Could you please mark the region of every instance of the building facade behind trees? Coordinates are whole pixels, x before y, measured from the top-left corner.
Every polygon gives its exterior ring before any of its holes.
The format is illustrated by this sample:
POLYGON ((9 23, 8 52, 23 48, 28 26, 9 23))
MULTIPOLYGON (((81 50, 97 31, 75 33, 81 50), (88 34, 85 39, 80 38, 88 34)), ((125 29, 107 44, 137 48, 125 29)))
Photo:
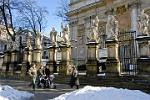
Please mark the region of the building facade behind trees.
POLYGON ((87 45, 86 47, 87 41, 88 41, 87 36, 90 32, 90 29, 92 21, 95 17, 96 16, 98 16, 100 20, 99 34, 100 40, 100 44, 99 46, 100 50, 100 54, 102 54, 104 55, 100 55, 99 59, 100 58, 106 57, 105 51, 104 48, 106 48, 105 42, 106 38, 106 31, 105 33, 106 27, 104 26, 106 26, 108 15, 115 15, 115 16, 119 23, 119 32, 132 31, 136 31, 136 36, 139 35, 138 28, 138 22, 137 24, 138 17, 143 8, 144 9, 146 14, 150 15, 150 9, 149 4, 150 6, 150 1, 148 0, 70 0, 70 5, 69 3, 70 9, 68 16, 70 20, 69 25, 70 23, 71 38, 71 42, 73 46, 72 53, 72 58, 75 62, 75 63, 79 65, 83 65, 86 63, 87 55, 87 45))

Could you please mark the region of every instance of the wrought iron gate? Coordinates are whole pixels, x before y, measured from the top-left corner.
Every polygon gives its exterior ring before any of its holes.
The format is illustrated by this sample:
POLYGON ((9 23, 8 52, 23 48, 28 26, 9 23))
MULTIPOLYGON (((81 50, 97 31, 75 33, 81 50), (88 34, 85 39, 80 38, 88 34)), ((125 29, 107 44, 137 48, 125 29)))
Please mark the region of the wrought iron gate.
POLYGON ((119 54, 120 64, 121 70, 121 74, 130 75, 136 75, 137 71, 137 44, 135 39, 136 37, 136 32, 134 31, 132 32, 121 32, 118 34, 119 46, 119 54))

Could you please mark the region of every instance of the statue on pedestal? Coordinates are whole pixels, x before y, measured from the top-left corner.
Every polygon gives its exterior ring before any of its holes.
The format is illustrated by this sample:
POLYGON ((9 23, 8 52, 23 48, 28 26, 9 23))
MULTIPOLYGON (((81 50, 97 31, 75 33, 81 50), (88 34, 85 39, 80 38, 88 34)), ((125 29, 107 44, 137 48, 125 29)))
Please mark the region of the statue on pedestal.
POLYGON ((99 35, 98 37, 99 29, 99 19, 97 15, 93 21, 92 20, 91 32, 88 36, 89 41, 93 41, 97 43, 99 42, 99 35))
POLYGON ((27 48, 31 49, 32 47, 32 36, 31 32, 28 32, 27 37, 27 48))
POLYGON ((50 33, 50 39, 52 43, 52 46, 55 46, 56 44, 56 40, 57 32, 53 26, 52 29, 50 33))
POLYGON ((106 26, 106 29, 107 39, 119 40, 117 39, 118 33, 118 22, 114 16, 113 15, 109 15, 108 18, 106 26))
POLYGON ((15 41, 12 42, 12 50, 19 50, 20 42, 19 44, 20 40, 20 38, 17 34, 15 37, 15 41))
POLYGON ((139 28, 139 32, 144 35, 148 35, 149 34, 148 30, 149 24, 149 14, 148 16, 145 12, 144 14, 144 10, 142 10, 138 19, 139 28))
POLYGON ((70 34, 69 27, 67 24, 64 28, 63 24, 61 24, 62 33, 61 31, 62 37, 58 35, 57 38, 57 42, 61 45, 70 45, 70 39, 69 32, 70 34))
POLYGON ((35 42, 35 46, 37 49, 41 49, 42 47, 42 38, 41 33, 38 32, 36 35, 35 42))
POLYGON ((7 49, 8 51, 11 50, 12 46, 12 41, 9 37, 9 39, 7 39, 7 49))
POLYGON ((62 29, 63 36, 62 37, 64 41, 63 40, 64 44, 70 45, 70 41, 69 32, 70 34, 69 26, 67 24, 64 28, 63 24, 61 25, 62 29))

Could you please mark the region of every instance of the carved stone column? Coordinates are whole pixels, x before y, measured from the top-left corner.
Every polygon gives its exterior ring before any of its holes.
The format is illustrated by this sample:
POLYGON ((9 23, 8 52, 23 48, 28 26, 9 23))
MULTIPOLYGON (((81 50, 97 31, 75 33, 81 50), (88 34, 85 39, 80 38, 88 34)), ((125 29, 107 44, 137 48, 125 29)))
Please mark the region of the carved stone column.
POLYGON ((97 57, 98 59, 97 55, 98 56, 97 52, 98 54, 98 43, 94 42, 90 42, 87 44, 88 48, 87 51, 88 49, 87 60, 86 64, 87 76, 89 77, 93 77, 94 75, 94 78, 97 74, 98 70, 98 64, 97 66, 98 62, 97 57))
POLYGON ((57 67, 56 69, 57 65, 56 67, 56 48, 57 47, 53 46, 48 48, 49 54, 49 60, 47 64, 47 66, 48 66, 51 73, 57 72, 56 71, 57 67))
POLYGON ((112 75, 110 76, 116 75, 114 76, 119 75, 120 69, 120 67, 118 55, 118 41, 114 40, 107 40, 106 43, 108 50, 108 57, 106 63, 106 75, 109 75, 107 76, 112 75))
POLYGON ((59 73, 62 75, 70 75, 71 73, 70 74, 71 65, 70 67, 71 63, 71 46, 63 45, 64 46, 60 46, 61 52, 62 52, 60 64, 59 73))
MULTIPOLYGON (((134 2, 130 4, 131 16, 131 29, 132 31, 136 31, 137 34, 135 35, 139 35, 138 26, 138 21, 137 23, 138 17, 138 12, 139 8, 137 7, 139 6, 138 3, 139 5, 138 0, 137 1, 135 0, 134 2)), ((132 2, 132 1, 131 0, 131 2, 132 2)))
POLYGON ((150 41, 149 43, 150 37, 150 36, 138 36, 137 38, 139 50, 139 56, 140 56, 137 60, 138 67, 139 71, 139 74, 147 75, 148 73, 150 76, 150 46, 149 48, 150 44, 150 41))

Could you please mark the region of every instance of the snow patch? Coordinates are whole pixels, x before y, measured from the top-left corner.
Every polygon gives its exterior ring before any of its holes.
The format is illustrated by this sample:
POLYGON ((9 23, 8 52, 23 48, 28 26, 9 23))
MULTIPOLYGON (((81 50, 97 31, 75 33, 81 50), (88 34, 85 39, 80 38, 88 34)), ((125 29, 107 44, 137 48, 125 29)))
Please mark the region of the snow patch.
POLYGON ((58 97, 57 97, 53 99, 50 100, 150 100, 150 95, 149 95, 138 90, 133 90, 123 89, 119 89, 112 87, 99 87, 85 86, 84 88, 68 93, 63 94, 58 97))
POLYGON ((2 86, 0 84, 0 100, 27 100, 35 96, 34 95, 34 94, 23 91, 19 91, 12 88, 13 87, 7 86, 8 85, 2 86))

